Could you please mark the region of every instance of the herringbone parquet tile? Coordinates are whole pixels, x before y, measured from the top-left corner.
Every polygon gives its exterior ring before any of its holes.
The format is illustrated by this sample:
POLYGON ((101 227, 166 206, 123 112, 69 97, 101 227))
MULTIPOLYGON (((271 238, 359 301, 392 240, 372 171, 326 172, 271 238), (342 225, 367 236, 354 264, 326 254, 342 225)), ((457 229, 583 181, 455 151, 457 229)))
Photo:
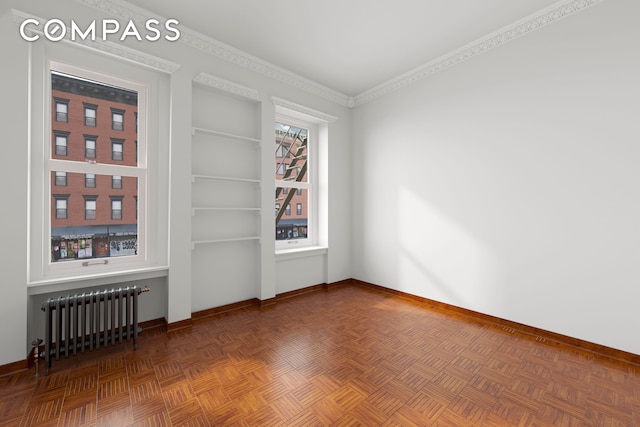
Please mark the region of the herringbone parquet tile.
POLYGON ((267 309, 249 308, 196 321, 192 328, 168 334, 160 327, 143 332, 137 352, 128 343, 54 362, 49 377, 34 377, 31 371, 0 378, 0 426, 469 426, 640 426, 640 366, 616 362, 522 335, 508 328, 494 326, 433 310, 421 304, 356 286, 344 286, 328 292, 319 291, 278 302, 267 309))

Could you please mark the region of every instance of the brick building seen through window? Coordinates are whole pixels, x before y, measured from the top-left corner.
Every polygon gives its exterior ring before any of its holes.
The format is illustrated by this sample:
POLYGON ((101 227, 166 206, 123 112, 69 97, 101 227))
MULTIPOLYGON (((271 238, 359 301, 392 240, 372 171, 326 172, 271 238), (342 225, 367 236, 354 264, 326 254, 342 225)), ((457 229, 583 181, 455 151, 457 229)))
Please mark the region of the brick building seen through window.
MULTIPOLYGON (((137 205, 138 185, 136 177, 72 172, 63 170, 52 172, 50 189, 51 203, 51 262, 77 259, 134 255, 137 251, 137 205)), ((51 158, 88 164, 114 164, 137 167, 137 93, 132 91, 59 73, 51 72, 52 114, 51 120, 52 136, 51 158)))

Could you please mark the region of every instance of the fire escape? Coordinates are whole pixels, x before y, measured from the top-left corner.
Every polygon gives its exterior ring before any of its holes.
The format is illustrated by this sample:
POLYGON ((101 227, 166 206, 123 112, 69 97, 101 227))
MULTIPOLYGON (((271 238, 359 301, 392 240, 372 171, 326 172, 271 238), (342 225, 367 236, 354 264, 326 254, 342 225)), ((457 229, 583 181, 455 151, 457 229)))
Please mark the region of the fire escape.
MULTIPOLYGON (((306 174, 307 168, 307 135, 301 136, 302 130, 298 129, 298 132, 294 134, 288 131, 281 137, 276 148, 276 153, 283 152, 282 161, 277 164, 276 171, 277 175, 279 168, 284 168, 284 174, 281 180, 295 182, 302 182, 306 174), (291 158, 292 150, 296 151, 291 158), (287 159, 291 159, 290 163, 286 163, 287 159)), ((276 187, 276 203, 280 203, 280 207, 276 213, 276 226, 279 223, 296 191, 289 191, 285 194, 283 187, 276 187)))

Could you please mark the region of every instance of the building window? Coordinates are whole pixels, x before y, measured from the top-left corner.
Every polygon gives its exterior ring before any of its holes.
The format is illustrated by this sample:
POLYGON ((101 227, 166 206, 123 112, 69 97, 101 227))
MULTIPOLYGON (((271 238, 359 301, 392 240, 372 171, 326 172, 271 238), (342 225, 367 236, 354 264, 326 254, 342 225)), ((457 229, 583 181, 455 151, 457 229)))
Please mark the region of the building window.
POLYGON ((138 141, 137 148, 146 161, 146 134, 139 135, 132 129, 126 131, 123 138, 112 138, 113 130, 108 126, 97 127, 97 109, 112 109, 114 124, 113 128, 123 130, 124 111, 135 112, 143 106, 145 112, 139 115, 141 129, 145 129, 147 86, 62 64, 51 62, 51 97, 58 97, 68 93, 84 105, 84 124, 92 128, 92 134, 75 135, 61 131, 52 131, 53 147, 45 153, 43 170, 50 175, 49 194, 54 202, 45 205, 51 211, 42 227, 45 238, 45 249, 41 250, 44 276, 78 275, 88 274, 83 264, 72 262, 83 258, 107 257, 119 259, 99 269, 106 271, 118 270, 124 266, 145 266, 152 262, 148 257, 148 248, 138 243, 146 241, 146 185, 148 178, 146 162, 138 163, 132 154, 125 157, 125 140, 138 141), (85 248, 82 256, 61 256, 62 240, 67 248, 72 247, 85 248), (65 179, 69 195, 55 195, 55 188, 61 185, 65 179), (137 206, 129 211, 124 209, 128 197, 135 198, 137 206), (140 185, 124 185, 127 180, 139 182, 140 185), (80 146, 75 137, 84 138, 84 147, 80 146), (114 189, 118 191, 118 196, 113 196, 114 189), (113 107, 122 104, 122 109, 113 107), (137 209, 141 209, 139 219, 137 209), (87 189, 92 189, 88 196, 87 189))
POLYGON ((54 131, 54 137, 55 145, 54 152, 56 156, 68 156, 68 137, 70 133, 61 131, 54 131))
POLYGON ((68 108, 69 100, 60 98, 54 97, 55 105, 55 122, 68 122, 68 108))
POLYGON ((114 220, 123 220, 122 201, 123 197, 121 196, 111 196, 111 219, 114 220))
POLYGON ((55 186, 67 186, 67 174, 66 172, 56 171, 55 174, 55 186))
POLYGON ((124 115, 125 111, 120 109, 111 108, 112 114, 112 129, 114 130, 123 131, 124 129, 124 115))
POLYGON ((111 140, 112 142, 112 160, 119 161, 123 161, 124 159, 124 155, 123 151, 124 145, 124 140, 112 138, 111 140))
POLYGON ((96 144, 97 136, 91 135, 85 135, 85 158, 88 159, 95 159, 96 157, 96 144))
POLYGON ((88 188, 95 188, 96 186, 96 175, 91 173, 87 173, 86 175, 85 173, 85 187, 88 188))
POLYGON ((85 220, 97 220, 97 195, 92 195, 88 196, 86 195, 82 197, 84 197, 85 205, 85 220))
POLYGON ((53 195, 55 202, 55 213, 54 215, 55 219, 67 219, 68 215, 68 199, 69 195, 61 195, 55 194, 53 195))
POLYGON ((84 105, 84 122, 85 126, 92 127, 97 127, 97 110, 98 106, 94 104, 90 104, 85 102, 84 105))
POLYGON ((310 146, 313 142, 313 124, 301 121, 292 117, 278 116, 275 125, 275 138, 276 142, 275 157, 276 199, 281 206, 276 212, 276 246, 281 247, 290 243, 305 244, 311 244, 309 237, 310 220, 309 215, 302 215, 309 212, 310 195, 314 184, 309 171, 309 160, 310 146), (291 207, 295 202, 296 216, 291 219, 291 207))

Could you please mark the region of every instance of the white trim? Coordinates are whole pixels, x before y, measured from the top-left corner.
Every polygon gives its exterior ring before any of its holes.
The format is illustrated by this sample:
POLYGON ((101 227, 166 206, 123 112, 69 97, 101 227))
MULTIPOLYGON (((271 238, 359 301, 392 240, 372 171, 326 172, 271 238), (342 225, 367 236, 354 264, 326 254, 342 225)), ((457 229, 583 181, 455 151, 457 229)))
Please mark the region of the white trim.
MULTIPOLYGON (((78 39, 72 41, 68 32, 61 41, 70 45, 82 47, 118 58, 122 60, 169 74, 173 73, 179 69, 180 65, 170 61, 130 48, 126 47, 121 44, 97 39, 95 41, 78 39)), ((26 19, 35 19, 41 24, 37 27, 30 27, 26 30, 31 33, 42 35, 43 31, 39 29, 47 20, 18 10, 12 9, 13 16, 15 24, 19 27, 26 19)))
MULTIPOLYGON (((348 96, 318 83, 256 57, 187 27, 181 24, 181 36, 177 41, 216 57, 233 63, 279 81, 329 100, 343 106, 347 106, 354 101, 348 96)), ((105 0, 76 0, 77 2, 97 9, 123 19, 132 20, 137 23, 142 23, 151 18, 155 18, 161 20, 165 19, 149 11, 123 1, 105 0)))
POLYGON ((301 248, 281 250, 277 250, 275 254, 276 258, 276 262, 307 257, 316 256, 326 255, 328 251, 328 247, 318 246, 306 246, 308 247, 301 248))
POLYGON ((258 91, 252 88, 241 85, 201 71, 197 76, 193 78, 194 82, 219 90, 253 101, 258 102, 260 101, 260 96, 258 91))
POLYGON ((457 64, 541 28, 563 18, 574 14, 588 7, 605 0, 563 0, 547 8, 541 10, 527 17, 498 30, 414 69, 400 75, 358 95, 354 99, 354 106, 362 105, 421 80, 449 67, 457 64))
POLYGON ((27 285, 29 295, 34 295, 43 294, 51 292, 68 291, 90 287, 110 284, 114 282, 113 278, 117 278, 126 281, 144 280, 159 277, 164 277, 168 275, 169 266, 155 266, 153 267, 125 270, 111 272, 98 274, 58 278, 28 282, 27 285))
MULTIPOLYGON (((354 97, 350 97, 346 95, 296 74, 188 28, 182 25, 180 42, 215 56, 305 91, 319 96, 346 107, 352 108, 366 103, 423 79, 437 72, 543 27, 565 17, 572 15, 604 0, 562 0, 555 4, 447 54, 385 82, 354 97)), ((137 22, 142 22, 151 17, 162 18, 144 9, 132 5, 122 0, 75 0, 80 3, 124 19, 132 19, 137 22)))
POLYGON ((277 111, 301 120, 308 121, 316 124, 321 122, 328 123, 335 122, 339 118, 329 114, 304 106, 278 97, 272 96, 271 99, 272 103, 277 107, 277 111), (285 109, 289 111, 283 111, 282 109, 285 109))

